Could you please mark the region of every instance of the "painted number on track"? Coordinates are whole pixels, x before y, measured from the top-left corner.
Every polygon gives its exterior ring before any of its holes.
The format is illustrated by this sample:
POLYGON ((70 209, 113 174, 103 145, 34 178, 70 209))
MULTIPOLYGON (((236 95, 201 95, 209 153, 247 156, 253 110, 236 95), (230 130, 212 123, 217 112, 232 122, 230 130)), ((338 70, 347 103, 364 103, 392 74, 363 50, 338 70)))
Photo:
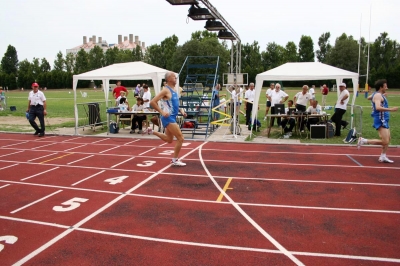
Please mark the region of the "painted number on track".
MULTIPOLYGON (((5 236, 0 236, 0 242, 4 242, 3 241, 7 244, 14 244, 18 239, 17 237, 9 235, 5 236)), ((2 244, 0 244, 0 252, 4 249, 4 245, 2 244)))
POLYGON ((110 178, 105 180, 104 182, 108 182, 110 185, 114 185, 120 183, 124 182, 122 181, 129 177, 130 176, 120 176, 118 177, 110 178))
POLYGON ((79 204, 88 201, 88 199, 75 197, 65 202, 64 202, 60 204, 65 205, 69 207, 58 206, 54 206, 53 209, 54 211, 61 212, 65 212, 73 210, 77 208, 82 204, 79 204))
POLYGON ((172 150, 166 150, 160 153, 158 154, 163 155, 171 155, 175 152, 172 150))
POLYGON ((139 164, 137 164, 137 166, 142 167, 149 167, 155 164, 157 162, 155 161, 143 161, 143 163, 139 164))

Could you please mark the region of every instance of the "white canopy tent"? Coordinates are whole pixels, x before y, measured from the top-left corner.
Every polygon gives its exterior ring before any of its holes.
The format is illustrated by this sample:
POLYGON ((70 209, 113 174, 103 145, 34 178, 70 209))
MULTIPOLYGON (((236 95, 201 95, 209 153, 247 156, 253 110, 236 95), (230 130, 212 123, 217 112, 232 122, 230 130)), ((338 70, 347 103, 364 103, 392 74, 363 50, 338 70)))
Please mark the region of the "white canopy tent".
MULTIPOLYGON (((317 62, 299 62, 295 63, 287 63, 265 72, 261 73, 256 76, 255 93, 255 98, 252 113, 252 120, 253 122, 257 114, 260 95, 262 87, 264 81, 293 81, 300 80, 298 81, 313 80, 336 80, 337 87, 345 79, 352 79, 353 87, 354 87, 353 94, 352 105, 354 105, 355 95, 358 88, 358 82, 359 74, 317 62)), ((353 113, 353 107, 350 112, 353 113)), ((337 92, 339 96, 339 90, 337 92)))
MULTIPOLYGON (((76 101, 77 97, 76 91, 78 80, 102 80, 103 88, 105 97, 106 105, 108 108, 109 86, 109 80, 152 80, 155 92, 157 95, 159 92, 161 87, 162 81, 165 77, 165 73, 170 71, 142 62, 138 61, 139 62, 133 62, 114 64, 109 66, 73 76, 74 105, 75 111, 75 134, 77 134, 78 122, 78 110, 76 101)), ((178 88, 180 86, 177 84, 178 88)))

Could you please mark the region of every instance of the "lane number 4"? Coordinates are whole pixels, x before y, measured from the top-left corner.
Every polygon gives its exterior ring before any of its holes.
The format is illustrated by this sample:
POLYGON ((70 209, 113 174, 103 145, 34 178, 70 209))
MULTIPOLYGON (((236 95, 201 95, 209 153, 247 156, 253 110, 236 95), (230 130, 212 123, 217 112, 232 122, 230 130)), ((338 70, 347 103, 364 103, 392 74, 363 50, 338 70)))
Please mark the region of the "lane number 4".
POLYGON ((83 203, 87 201, 88 201, 88 199, 75 197, 65 202, 64 202, 60 204, 65 205, 68 207, 58 206, 54 206, 53 209, 54 211, 59 212, 64 212, 71 211, 77 208, 83 203))

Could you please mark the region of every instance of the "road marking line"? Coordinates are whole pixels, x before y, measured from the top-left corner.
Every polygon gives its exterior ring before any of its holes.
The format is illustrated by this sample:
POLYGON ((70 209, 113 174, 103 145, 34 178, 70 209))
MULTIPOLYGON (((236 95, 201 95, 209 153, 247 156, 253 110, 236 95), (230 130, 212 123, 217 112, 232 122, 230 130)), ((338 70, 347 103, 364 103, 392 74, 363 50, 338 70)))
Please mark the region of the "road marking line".
POLYGON ((22 207, 11 212, 9 213, 13 214, 19 211, 31 206, 48 198, 63 191, 64 190, 59 190, 55 192, 42 198, 37 200, 22 207))
POLYGON ((32 162, 32 161, 44 158, 50 156, 57 154, 57 152, 56 152, 54 153, 53 153, 39 157, 26 161, 28 162, 32 162))
POLYGON ((110 167, 110 168, 114 168, 122 164, 131 160, 135 158, 136 157, 132 157, 119 163, 110 167))
POLYGON ((38 176, 51 171, 58 169, 60 167, 56 167, 51 169, 50 169, 37 174, 32 175, 25 178, 21 179, 21 181, 24 181, 31 178, 38 176))
POLYGON ((3 146, 0 148, 4 148, 13 146, 21 144, 24 144, 30 141, 24 141, 16 143, 3 146))
POLYGON ((67 142, 73 140, 80 139, 83 137, 77 137, 73 138, 62 141, 60 142, 67 142))
POLYGON ((74 153, 70 153, 54 158, 44 161, 43 161, 38 164, 41 164, 51 161, 59 159, 65 157, 72 155, 74 153))
MULTIPOLYGON (((228 178, 228 179, 223 189, 224 192, 226 192, 232 180, 232 178, 228 178)), ((224 196, 221 192, 218 198, 217 197, 217 202, 221 202, 223 198, 223 196, 224 196)))
POLYGON ((141 139, 138 139, 131 141, 124 144, 124 145, 128 145, 135 142, 139 141, 141 139))
POLYGON ((97 141, 92 142, 89 144, 93 144, 104 141, 111 139, 109 138, 104 138, 106 139, 101 139, 97 141))
POLYGON ((106 152, 114 149, 119 148, 119 146, 115 146, 115 147, 110 148, 106 150, 100 152, 98 153, 102 154, 106 152))
POLYGON ((103 170, 99 172, 90 176, 79 181, 71 185, 72 186, 74 186, 89 179, 102 173, 106 171, 104 170, 103 170))
POLYGON ((1 186, 0 189, 11 185, 9 184, 8 184, 1 186))
MULTIPOLYGON (((301 265, 303 266, 304 264, 285 248, 269 234, 250 217, 242 208, 225 193, 216 181, 209 171, 204 162, 202 156, 202 146, 204 145, 201 145, 199 151, 199 158, 201 163, 203 167, 210 179, 214 184, 215 186, 224 196, 241 215, 251 224, 267 239, 278 249, 285 255, 290 259, 297 265, 301 265)), ((204 144, 207 143, 206 141, 204 144)))
POLYGON ((84 145, 80 145, 76 147, 71 148, 64 150, 64 152, 68 151, 82 147, 87 146, 87 144, 82 144, 84 145))
POLYGON ((351 160, 357 164, 362 167, 363 165, 349 155, 346 155, 347 157, 351 159, 351 160))
POLYGON ((19 163, 15 164, 14 164, 0 168, 0 170, 6 169, 20 164, 17 164, 19 163))
POLYGON ((77 162, 90 158, 94 156, 95 155, 89 155, 89 156, 76 160, 69 163, 66 164, 69 165, 70 165, 77 162))
POLYGON ((400 259, 394 258, 375 257, 365 256, 347 255, 335 254, 319 253, 303 252, 299 252, 293 251, 292 253, 297 255, 308 256, 312 256, 330 258, 352 259, 359 260, 379 261, 391 262, 400 263, 400 259))
POLYGON ((3 157, 11 155, 16 154, 23 152, 24 151, 16 151, 18 152, 8 153, 10 154, 1 155, 0 157, 3 157))
POLYGON ((70 226, 57 224, 55 223, 51 223, 39 221, 27 219, 15 218, 17 217, 0 216, 0 219, 16 221, 28 223, 39 224, 39 225, 43 225, 55 227, 67 229, 71 227, 70 226))
MULTIPOLYGON (((52 143, 40 146, 34 148, 37 150, 37 149, 49 146, 54 145, 59 143, 56 142, 54 143, 52 143)), ((54 152, 53 150, 52 152, 54 152)))
POLYGON ((156 149, 156 147, 153 148, 147 151, 140 154, 139 155, 139 156, 143 156, 142 155, 147 153, 151 151, 156 149))

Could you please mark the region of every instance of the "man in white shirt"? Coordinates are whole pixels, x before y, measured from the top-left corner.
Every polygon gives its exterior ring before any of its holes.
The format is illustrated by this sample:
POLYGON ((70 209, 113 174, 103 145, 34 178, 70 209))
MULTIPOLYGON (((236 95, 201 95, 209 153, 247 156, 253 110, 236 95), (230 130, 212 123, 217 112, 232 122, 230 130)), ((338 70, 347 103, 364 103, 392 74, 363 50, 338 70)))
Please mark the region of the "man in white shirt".
MULTIPOLYGON (((306 112, 310 114, 321 114, 322 107, 318 104, 318 101, 314 100, 313 100, 311 104, 312 105, 307 108, 306 112)), ((318 117, 309 117, 306 122, 306 124, 309 131, 310 129, 310 125, 318 124, 320 120, 320 118, 318 117)), ((304 125, 303 126, 304 128, 304 125)))
POLYGON ((150 106, 151 94, 149 88, 147 84, 146 83, 143 87, 143 98, 142 96, 144 104, 143 105, 146 110, 146 108, 150 108, 150 106))
POLYGON ((275 85, 274 83, 270 83, 270 87, 267 89, 266 94, 267 101, 266 104, 266 110, 264 120, 266 120, 266 116, 268 115, 271 105, 271 103, 268 97, 274 89, 275 85))
POLYGON ((31 125, 35 130, 35 131, 34 135, 38 135, 39 137, 43 137, 45 133, 45 129, 44 116, 47 115, 46 106, 46 98, 43 92, 39 91, 39 86, 36 82, 32 84, 32 91, 29 92, 28 101, 28 108, 26 111, 29 115, 29 122, 31 125), (39 128, 36 122, 35 123, 36 116, 39 120, 40 124, 41 127, 39 128))
POLYGON ((302 91, 297 93, 294 97, 294 104, 297 110, 300 111, 306 111, 307 105, 309 102, 311 106, 312 95, 309 93, 308 92, 308 87, 309 86, 305 85, 302 87, 302 91))
POLYGON ((341 131, 340 127, 343 126, 343 130, 348 124, 348 122, 342 120, 343 116, 346 112, 347 106, 347 104, 349 100, 349 96, 350 96, 349 92, 346 88, 346 84, 342 82, 339 86, 340 93, 337 101, 335 107, 335 112, 332 117, 332 120, 335 124, 336 129, 335 134, 335 136, 341 136, 341 131))
MULTIPOLYGON (((278 82, 275 86, 275 90, 272 90, 270 96, 268 96, 269 101, 270 99, 271 105, 271 110, 272 114, 275 114, 275 104, 282 104, 289 98, 288 94, 283 91, 279 90, 281 89, 281 86, 278 82)), ((281 117, 277 118, 278 126, 281 124, 281 117)), ((272 116, 271 121, 271 122, 272 127, 274 123, 274 119, 272 116)))
POLYGON ((311 85, 313 86, 309 89, 309 93, 311 94, 313 100, 315 100, 315 85, 311 85))
POLYGON ((247 101, 245 106, 246 114, 246 125, 248 125, 248 129, 251 130, 251 123, 252 125, 251 116, 252 110, 255 97, 254 83, 250 83, 248 90, 245 93, 245 97, 246 101, 247 101))

